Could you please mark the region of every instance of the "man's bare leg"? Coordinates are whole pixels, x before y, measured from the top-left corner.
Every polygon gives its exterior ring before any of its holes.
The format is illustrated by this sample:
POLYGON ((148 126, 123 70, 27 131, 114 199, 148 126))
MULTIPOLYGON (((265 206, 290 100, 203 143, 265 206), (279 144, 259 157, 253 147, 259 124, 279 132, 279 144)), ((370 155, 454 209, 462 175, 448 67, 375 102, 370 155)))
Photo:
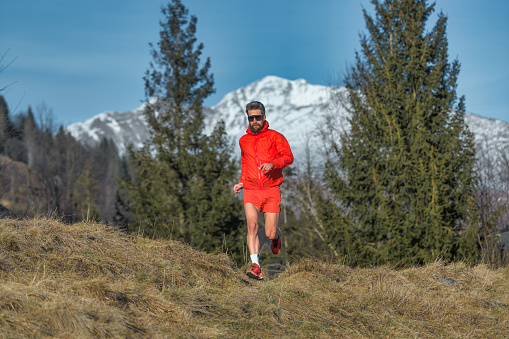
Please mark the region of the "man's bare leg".
POLYGON ((265 212, 264 214, 265 226, 265 233, 267 238, 271 240, 276 239, 277 239, 278 235, 278 231, 279 213, 269 213, 265 212))
POLYGON ((260 211, 256 206, 250 203, 245 203, 245 211, 247 222, 248 231, 247 238, 247 242, 250 253, 250 257, 252 264, 252 268, 245 273, 251 278, 259 280, 263 280, 263 279, 259 263, 259 258, 260 244, 258 236, 259 225, 258 224, 258 219, 260 211))
POLYGON ((258 235, 258 231, 259 227, 258 220, 260 211, 256 206, 250 203, 244 204, 248 230, 247 235, 247 244, 251 255, 255 254, 259 254, 260 246, 258 235))

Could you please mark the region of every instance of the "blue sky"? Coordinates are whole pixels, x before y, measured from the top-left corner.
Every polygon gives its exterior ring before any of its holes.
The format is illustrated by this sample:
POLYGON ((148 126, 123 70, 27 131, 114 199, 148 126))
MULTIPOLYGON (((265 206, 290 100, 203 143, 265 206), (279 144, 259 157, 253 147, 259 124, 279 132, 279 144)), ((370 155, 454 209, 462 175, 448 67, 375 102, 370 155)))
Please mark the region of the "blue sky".
MULTIPOLYGON (((0 13, 0 55, 3 70, 0 74, 0 88, 9 87, 1 93, 6 100, 12 113, 25 112, 30 104, 37 115, 44 106, 51 111, 55 123, 65 125, 84 120, 104 111, 128 111, 138 107, 144 98, 143 76, 150 60, 148 43, 158 41, 159 21, 163 18, 160 9, 167 1, 145 0, 94 0, 80 1, 58 0, 3 0, 0 13)), ((225 94, 269 75, 274 75, 293 80, 302 78, 313 84, 340 85, 345 70, 354 60, 354 52, 359 49, 359 32, 366 32, 362 12, 363 7, 371 11, 373 7, 368 0, 297 0, 289 1, 261 0, 257 1, 229 0, 183 0, 190 13, 198 17, 197 37, 204 45, 204 57, 210 57, 217 91, 204 102, 208 107, 218 103, 225 94)), ((466 96, 467 111, 486 117, 509 121, 509 106, 505 99, 509 89, 509 19, 509 0, 437 0, 436 9, 448 15, 448 37, 451 59, 458 58, 462 65, 458 85, 458 94, 466 96)))

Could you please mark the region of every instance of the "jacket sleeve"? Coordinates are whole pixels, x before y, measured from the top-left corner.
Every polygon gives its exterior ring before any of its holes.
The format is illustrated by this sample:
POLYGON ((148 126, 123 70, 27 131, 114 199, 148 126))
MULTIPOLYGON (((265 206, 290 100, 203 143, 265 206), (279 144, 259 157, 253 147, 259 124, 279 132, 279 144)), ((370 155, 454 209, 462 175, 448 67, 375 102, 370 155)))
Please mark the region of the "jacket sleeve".
POLYGON ((294 159, 290 146, 287 140, 281 133, 277 133, 276 138, 276 146, 279 156, 274 159, 270 161, 274 168, 275 169, 279 168, 283 168, 292 164, 294 159))
POLYGON ((242 136, 239 140, 239 145, 241 152, 241 174, 239 183, 245 184, 245 168, 244 164, 245 160, 245 155, 242 146, 242 136))
POLYGON ((244 159, 244 154, 241 150, 241 161, 242 159, 241 168, 241 174, 239 183, 240 183, 244 184, 245 180, 244 165, 243 167, 244 159))

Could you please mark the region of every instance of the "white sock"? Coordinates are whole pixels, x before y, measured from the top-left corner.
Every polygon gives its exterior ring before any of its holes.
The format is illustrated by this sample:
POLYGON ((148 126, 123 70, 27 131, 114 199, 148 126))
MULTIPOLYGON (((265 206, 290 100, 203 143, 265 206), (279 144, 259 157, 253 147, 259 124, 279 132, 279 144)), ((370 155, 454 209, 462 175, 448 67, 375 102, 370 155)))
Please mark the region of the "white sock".
POLYGON ((252 264, 257 264, 259 267, 258 254, 251 254, 250 257, 252 264))

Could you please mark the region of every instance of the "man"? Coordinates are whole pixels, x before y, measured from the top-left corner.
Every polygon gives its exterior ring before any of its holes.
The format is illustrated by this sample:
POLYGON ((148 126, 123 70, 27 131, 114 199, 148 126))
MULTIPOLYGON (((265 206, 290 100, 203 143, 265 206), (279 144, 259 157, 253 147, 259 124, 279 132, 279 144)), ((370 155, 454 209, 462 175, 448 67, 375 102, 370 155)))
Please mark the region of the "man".
POLYGON ((273 254, 279 254, 282 245, 281 238, 281 232, 278 226, 281 196, 280 191, 280 185, 283 181, 282 168, 291 165, 294 158, 286 138, 281 134, 269 128, 269 124, 265 117, 265 106, 260 102, 254 101, 246 104, 246 112, 248 117, 249 125, 245 135, 240 138, 239 142, 241 150, 242 164, 240 183, 235 184, 233 189, 236 194, 244 189, 243 197, 248 230, 247 243, 250 253, 252 268, 245 273, 252 279, 263 280, 259 262, 259 256, 260 244, 258 236, 258 221, 260 212, 264 213, 265 227, 265 234, 271 241, 271 249, 273 254))

